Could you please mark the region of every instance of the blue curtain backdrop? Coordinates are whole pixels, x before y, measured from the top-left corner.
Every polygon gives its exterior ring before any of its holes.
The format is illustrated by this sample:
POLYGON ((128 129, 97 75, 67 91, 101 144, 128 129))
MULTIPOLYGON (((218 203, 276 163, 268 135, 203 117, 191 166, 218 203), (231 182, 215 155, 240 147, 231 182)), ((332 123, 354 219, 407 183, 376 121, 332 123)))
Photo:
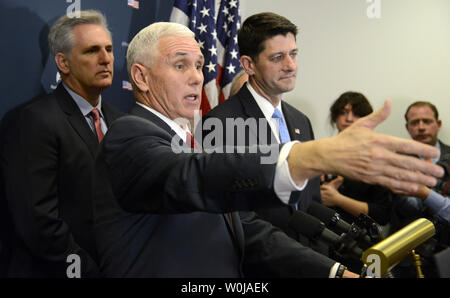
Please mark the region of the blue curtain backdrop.
POLYGON ((71 10, 78 2, 82 10, 89 9, 95 9, 101 11, 107 18, 113 38, 115 60, 113 85, 103 92, 103 98, 110 103, 121 110, 127 113, 133 101, 132 92, 122 88, 122 81, 128 81, 125 58, 128 43, 137 32, 146 26, 157 21, 168 21, 174 0, 139 0, 139 10, 129 6, 127 0, 0 0, 0 57, 1 61, 0 74, 0 119, 11 109, 39 94, 51 91, 52 86, 56 85, 57 73, 53 58, 49 56, 47 37, 49 29, 57 18, 71 10))

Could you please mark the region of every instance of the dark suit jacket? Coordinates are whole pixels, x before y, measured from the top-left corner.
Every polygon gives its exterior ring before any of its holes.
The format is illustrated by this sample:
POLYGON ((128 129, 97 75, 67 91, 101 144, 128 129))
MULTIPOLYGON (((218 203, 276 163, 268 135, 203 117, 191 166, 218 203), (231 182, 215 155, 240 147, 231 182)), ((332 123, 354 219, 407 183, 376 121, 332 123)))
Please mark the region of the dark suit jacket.
MULTIPOLYGON (((9 277, 65 277, 67 268, 71 263, 65 262, 69 254, 78 254, 81 259, 81 277, 98 276, 98 267, 94 261, 96 257, 95 246, 92 235, 92 189, 94 158, 99 146, 97 139, 74 101, 61 84, 53 93, 41 96, 8 114, 2 124, 2 168, 5 181, 6 195, 9 211, 13 220, 14 228, 11 244, 11 255, 9 270, 9 277)), ((101 108, 108 126, 122 114, 103 101, 101 108)))
POLYGON ((237 212, 232 212, 232 221, 224 213, 239 210, 253 210, 256 206, 269 207, 280 206, 281 202, 276 196, 272 187, 275 164, 260 164, 261 154, 233 154, 175 153, 181 148, 178 142, 171 143, 176 133, 154 114, 137 105, 130 112, 133 116, 127 116, 120 119, 111 126, 103 141, 96 165, 99 175, 108 175, 111 192, 108 186, 101 187, 95 196, 95 232, 102 272, 107 277, 238 277, 244 276, 317 277, 327 277, 334 261, 302 246, 268 223, 259 219, 250 211, 240 218, 237 212))
POLYGON ((450 154, 450 146, 449 146, 445 144, 440 140, 439 139, 440 149, 440 157, 439 161, 442 160, 445 155, 450 154))
MULTIPOLYGON (((228 117, 234 119, 240 118, 247 120, 253 118, 267 125, 267 135, 264 134, 264 129, 258 126, 256 132, 253 128, 247 127, 245 133, 246 146, 276 143, 276 140, 266 120, 264 115, 251 94, 246 85, 244 85, 237 94, 217 106, 203 117, 202 121, 203 125, 208 119, 215 118, 219 119, 224 128, 228 117), (256 136, 256 143, 252 141, 251 135, 256 136)), ((309 119, 301 112, 282 100, 281 105, 291 139, 292 141, 297 140, 302 142, 306 142, 314 139, 312 128, 309 119)), ((256 209, 258 216, 270 222, 298 240, 303 237, 291 230, 288 225, 289 219, 295 210, 293 206, 285 206, 269 209, 256 209)), ((299 208, 301 210, 306 211, 311 201, 321 202, 320 191, 320 182, 319 178, 314 178, 309 180, 308 184, 302 192, 301 190, 299 208)), ((229 145, 238 145, 235 140, 224 140, 223 143, 229 145)), ((210 129, 203 127, 203 139, 210 133, 210 129)), ((304 238, 303 243, 307 244, 304 238)), ((236 131, 235 136, 239 133, 236 131)))

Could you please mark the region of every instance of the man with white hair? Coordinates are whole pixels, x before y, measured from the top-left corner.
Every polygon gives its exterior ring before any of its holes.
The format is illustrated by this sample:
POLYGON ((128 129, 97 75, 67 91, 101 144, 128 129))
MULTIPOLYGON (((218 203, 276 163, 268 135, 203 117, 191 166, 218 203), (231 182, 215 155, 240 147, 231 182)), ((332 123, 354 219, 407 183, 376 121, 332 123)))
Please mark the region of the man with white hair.
POLYGON ((262 277, 357 277, 342 265, 301 245, 267 222, 259 219, 251 210, 295 203, 299 196, 290 194, 302 189, 309 178, 328 172, 337 172, 350 175, 356 169, 367 182, 387 184, 397 189, 414 188, 417 182, 434 183, 435 179, 427 175, 441 175, 441 169, 412 158, 391 152, 402 147, 424 155, 436 155, 435 149, 410 141, 374 134, 371 129, 387 117, 389 106, 355 124, 354 128, 333 139, 314 142, 266 146, 255 153, 208 153, 188 149, 185 145, 189 143, 192 149, 200 147, 190 138, 191 124, 200 104, 203 79, 202 70, 204 59, 193 33, 183 25, 163 22, 150 25, 139 32, 130 43, 127 54, 127 64, 137 104, 130 111, 131 116, 126 116, 116 121, 105 136, 96 164, 97 176, 109 176, 109 183, 97 189, 95 196, 95 232, 102 274, 112 277, 250 277, 247 273, 262 277), (276 155, 275 164, 262 163, 261 158, 270 151, 276 155), (360 157, 357 162, 351 162, 356 154, 360 157), (404 181, 396 179, 400 173, 404 181))

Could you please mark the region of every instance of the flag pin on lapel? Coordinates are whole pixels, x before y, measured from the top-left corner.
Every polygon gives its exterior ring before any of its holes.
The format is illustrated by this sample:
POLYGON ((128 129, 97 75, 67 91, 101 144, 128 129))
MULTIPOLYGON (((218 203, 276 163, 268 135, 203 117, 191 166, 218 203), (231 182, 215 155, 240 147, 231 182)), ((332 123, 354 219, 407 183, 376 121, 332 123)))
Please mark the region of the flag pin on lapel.
POLYGON ((301 129, 295 128, 295 130, 294 130, 296 134, 300 135, 300 130, 301 129))

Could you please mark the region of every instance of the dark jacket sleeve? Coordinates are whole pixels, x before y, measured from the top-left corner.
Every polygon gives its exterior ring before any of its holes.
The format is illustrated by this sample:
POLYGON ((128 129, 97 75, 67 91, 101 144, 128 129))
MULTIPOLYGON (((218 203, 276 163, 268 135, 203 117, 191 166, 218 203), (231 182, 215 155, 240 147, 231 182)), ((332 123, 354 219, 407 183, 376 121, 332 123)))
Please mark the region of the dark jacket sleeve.
MULTIPOLYGON (((110 129, 104 139, 100 155, 108 168, 109 176, 114 193, 120 204, 126 211, 133 212, 162 213, 183 213, 197 211, 220 213, 238 210, 252 210, 258 207, 274 207, 282 204, 273 189, 273 180, 276 164, 266 164, 261 162, 262 153, 201 153, 181 152, 179 146, 172 144, 172 137, 164 130, 159 128, 151 122, 134 116, 127 116, 116 121, 110 129)), ((269 147, 274 153, 276 162, 280 146, 276 145, 269 147)))
POLYGON ((261 278, 268 277, 291 278, 328 278, 330 273, 331 268, 336 262, 329 258, 303 245, 289 237, 283 232, 266 221, 259 219, 254 212, 240 212, 240 216, 244 232, 245 238, 244 275, 247 277, 254 277, 261 278))

